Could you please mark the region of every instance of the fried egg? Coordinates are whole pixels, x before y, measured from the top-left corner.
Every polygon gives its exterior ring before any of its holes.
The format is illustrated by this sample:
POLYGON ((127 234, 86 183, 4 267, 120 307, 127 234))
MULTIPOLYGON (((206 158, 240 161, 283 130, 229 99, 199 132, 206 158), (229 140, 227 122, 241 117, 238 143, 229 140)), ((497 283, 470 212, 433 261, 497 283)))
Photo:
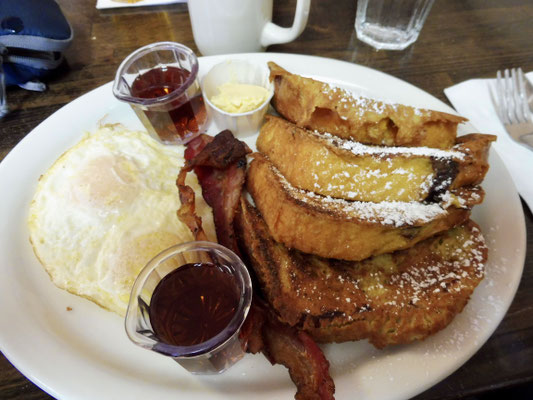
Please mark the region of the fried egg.
MULTIPOLYGON (((127 130, 119 125, 107 125, 83 137, 80 142, 63 154, 40 178, 30 208, 28 220, 31 244, 37 257, 57 286, 74 294, 88 298, 103 307, 121 315, 125 315, 132 285, 141 269, 157 254, 172 245, 193 240, 191 232, 177 217, 176 212, 180 206, 178 190, 175 183, 179 170, 184 165, 183 146, 162 145, 144 132, 127 130)), ((187 182, 196 192, 197 213, 201 217, 210 240, 216 240, 211 210, 204 201, 194 174, 188 174, 187 182)))

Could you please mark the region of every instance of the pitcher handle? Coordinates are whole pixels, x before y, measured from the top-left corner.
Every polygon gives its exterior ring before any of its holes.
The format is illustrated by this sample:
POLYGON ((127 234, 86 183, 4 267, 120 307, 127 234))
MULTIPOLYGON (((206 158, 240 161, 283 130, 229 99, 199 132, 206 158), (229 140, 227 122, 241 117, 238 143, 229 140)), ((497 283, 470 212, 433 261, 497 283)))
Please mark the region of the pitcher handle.
POLYGON ((292 27, 288 28, 284 28, 271 22, 268 22, 263 29, 261 37, 261 45, 264 47, 274 44, 286 43, 294 40, 301 34, 305 27, 308 19, 311 0, 297 0, 295 15, 292 27))

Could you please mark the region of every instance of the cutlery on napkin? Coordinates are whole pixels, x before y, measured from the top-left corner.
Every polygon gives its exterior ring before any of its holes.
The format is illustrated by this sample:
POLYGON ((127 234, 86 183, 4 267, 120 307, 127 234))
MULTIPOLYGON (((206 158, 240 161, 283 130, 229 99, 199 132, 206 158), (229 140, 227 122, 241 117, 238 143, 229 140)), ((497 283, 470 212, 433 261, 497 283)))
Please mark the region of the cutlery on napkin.
MULTIPOLYGON (((498 139, 492 145, 510 172, 518 192, 527 204, 530 210, 533 211, 533 152, 510 138, 498 116, 491 95, 491 85, 495 84, 496 79, 472 79, 444 89, 446 95, 459 114, 469 119, 469 121, 479 132, 497 135, 498 139)), ((528 72, 526 76, 530 82, 533 81, 533 72, 528 72)))

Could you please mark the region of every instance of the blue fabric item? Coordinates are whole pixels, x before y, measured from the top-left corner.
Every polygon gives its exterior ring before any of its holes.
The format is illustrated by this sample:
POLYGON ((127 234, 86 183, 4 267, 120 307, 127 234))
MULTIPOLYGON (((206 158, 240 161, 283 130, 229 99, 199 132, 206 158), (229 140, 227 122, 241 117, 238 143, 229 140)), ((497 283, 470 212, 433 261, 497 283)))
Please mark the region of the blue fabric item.
POLYGON ((44 51, 63 51, 69 44, 72 39, 72 30, 69 24, 57 3, 53 0, 0 0, 0 43, 7 47, 18 47, 35 50, 44 51))
POLYGON ((36 68, 29 67, 24 65, 17 65, 10 63, 6 63, 3 67, 5 75, 5 86, 13 86, 20 85, 37 78, 42 78, 46 76, 50 71, 36 68))
POLYGON ((73 31, 57 3, 53 0, 0 0, 0 58, 2 59, 6 86, 19 85, 24 86, 26 82, 45 77, 51 71, 58 67, 63 60, 62 52, 69 46, 73 38, 73 31))

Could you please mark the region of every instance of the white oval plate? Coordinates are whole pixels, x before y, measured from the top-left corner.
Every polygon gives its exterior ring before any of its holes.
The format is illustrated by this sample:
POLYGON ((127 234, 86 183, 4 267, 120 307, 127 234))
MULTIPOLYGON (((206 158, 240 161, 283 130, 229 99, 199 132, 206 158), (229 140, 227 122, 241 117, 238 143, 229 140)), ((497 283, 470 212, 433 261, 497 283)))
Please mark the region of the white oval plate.
MULTIPOLYGON (((190 375, 171 360, 134 346, 125 335, 122 318, 100 308, 91 302, 56 288, 35 257, 29 243, 26 221, 28 209, 38 178, 60 154, 78 141, 83 133, 97 128, 99 122, 120 122, 130 128, 142 128, 131 109, 113 97, 109 83, 82 96, 54 113, 25 137, 0 164, 0 239, 0 301, 2 314, 0 321, 0 350, 23 374, 53 396, 62 399, 229 399, 292 399, 296 390, 286 370, 280 365, 273 366, 261 355, 249 355, 227 372, 219 376, 202 377, 190 375)), ((490 157, 491 167, 483 185, 487 194, 484 203, 474 209, 473 219, 481 225, 490 249, 486 276, 465 309, 447 328, 423 342, 377 350, 365 341, 326 345, 323 350, 330 361, 338 399, 407 399, 423 391, 448 376, 473 355, 491 335, 505 315, 519 284, 525 256, 525 224, 521 204, 511 178, 498 156, 493 152, 490 157)), ((231 56, 260 63, 272 60, 292 72, 319 78, 353 90, 402 103, 449 112, 453 110, 431 95, 407 83, 375 70, 345 62, 309 56, 263 53, 231 56)), ((200 58, 200 77, 211 67, 230 55, 200 58)), ((256 137, 245 138, 253 146, 256 137)), ((209 133, 217 133, 217 128, 212 126, 209 133)), ((473 131, 466 126, 461 132, 473 131)))

